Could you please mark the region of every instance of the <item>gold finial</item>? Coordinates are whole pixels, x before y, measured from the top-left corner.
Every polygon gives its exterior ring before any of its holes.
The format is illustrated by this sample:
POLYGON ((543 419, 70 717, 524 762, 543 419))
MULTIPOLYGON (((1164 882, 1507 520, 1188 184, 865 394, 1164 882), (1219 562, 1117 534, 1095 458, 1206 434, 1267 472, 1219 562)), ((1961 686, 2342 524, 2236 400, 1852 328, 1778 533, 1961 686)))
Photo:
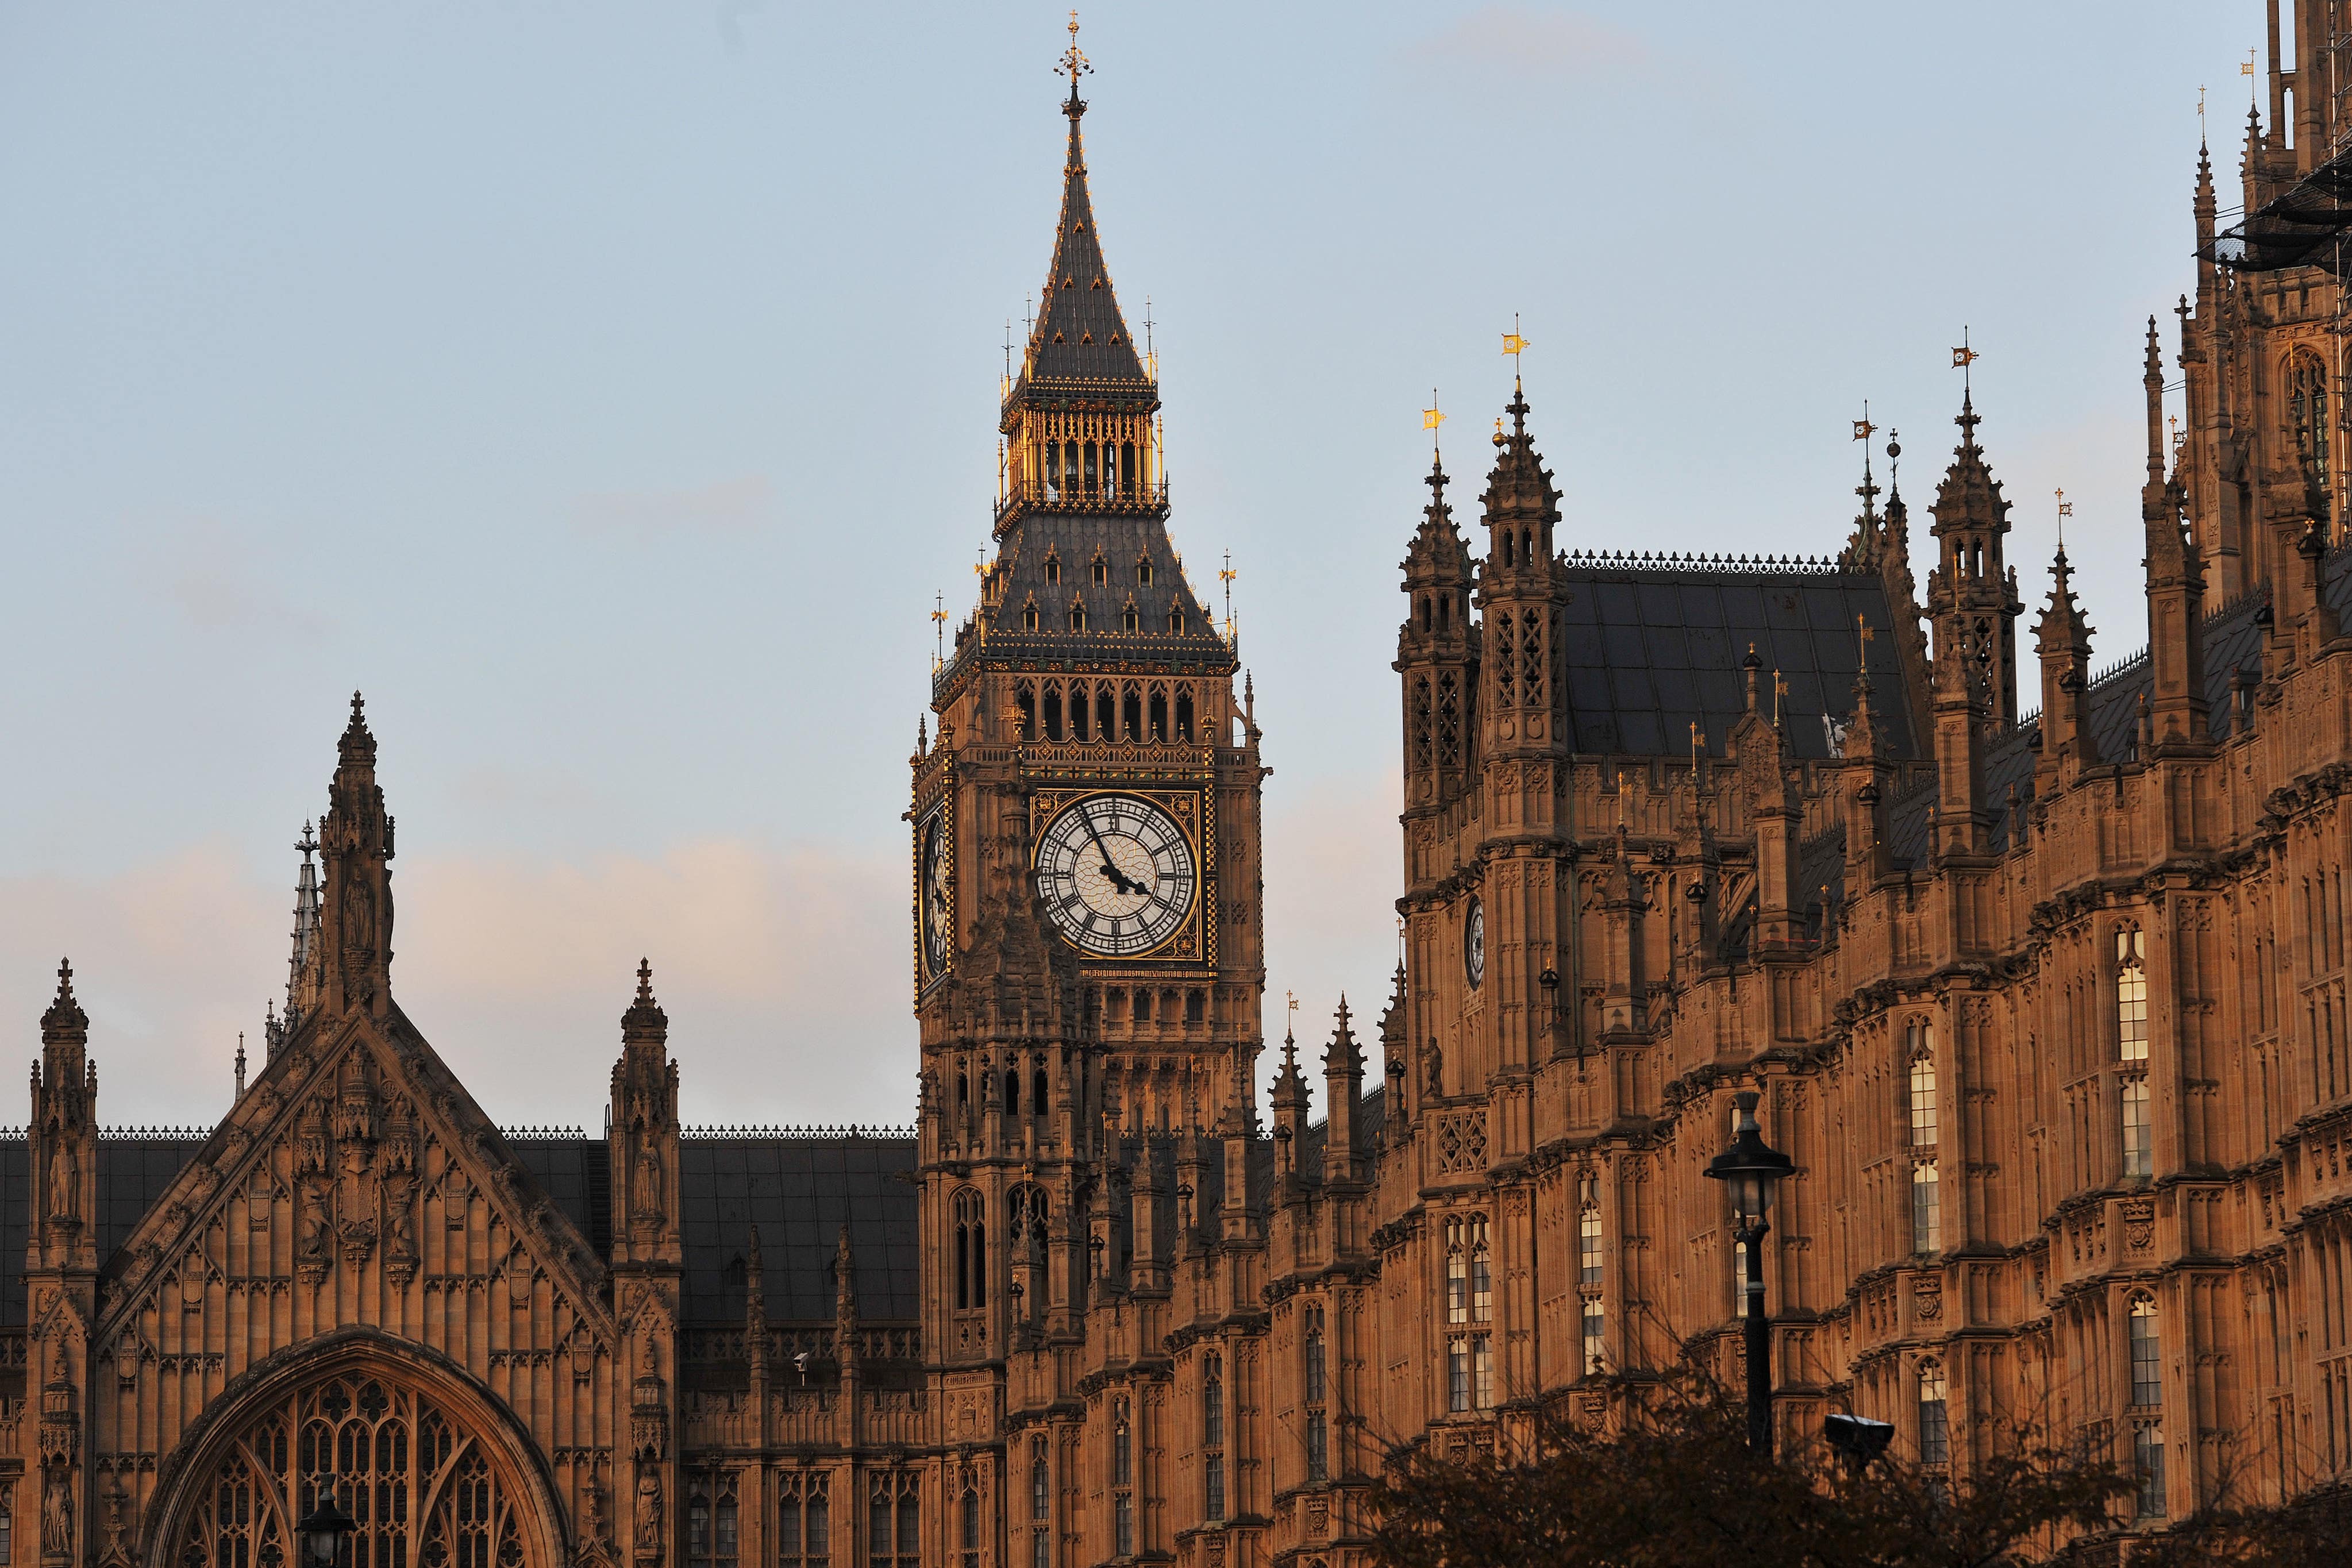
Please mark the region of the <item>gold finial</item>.
POLYGON ((2199 90, 2198 111, 2200 133, 2200 147, 2206 141, 2206 87, 2200 84, 2199 90))
POLYGON ((1438 401, 1436 390, 1433 388, 1433 406, 1422 410, 1423 428, 1433 433, 1438 431, 1446 417, 1437 404, 1438 401))
POLYGON ((2063 520, 2073 515, 2073 504, 2065 500, 2063 487, 2053 491, 2056 501, 2057 528, 2057 544, 2060 553, 2063 552, 2063 520))
POLYGON ((1515 384, 1518 382, 1521 367, 1520 357, 1529 345, 1529 341, 1519 330, 1519 315, 1515 311, 1513 330, 1502 335, 1502 352, 1514 358, 1515 384))
POLYGON ((1874 632, 1868 625, 1864 614, 1857 612, 1856 617, 1858 638, 1859 644, 1865 657, 1868 645, 1874 639, 1874 632))
POLYGON ((1782 722, 1781 706, 1789 689, 1787 681, 1781 672, 1777 667, 1774 672, 1774 710, 1773 724, 1777 728, 1782 722))
POLYGON ((1076 44, 1079 26, 1076 11, 1073 9, 1069 14, 1067 27, 1071 42, 1057 64, 1057 71, 1068 75, 1072 95, 1075 99, 1079 75, 1092 72, 1091 64, 1076 44))
POLYGON ((930 616, 935 624, 935 650, 934 673, 944 664, 944 623, 947 618, 943 604, 943 591, 935 594, 935 608, 930 616))
POLYGON ((1218 574, 1223 585, 1226 641, 1230 646, 1234 639, 1234 620, 1232 607, 1232 585, 1239 574, 1231 565, 1231 553, 1228 549, 1223 552, 1223 562, 1218 574))
POLYGON ((2240 74, 2252 79, 2250 83, 2250 108, 2257 106, 2259 95, 2259 79, 2255 63, 2257 50, 2250 47, 2247 59, 2240 65, 2240 74))

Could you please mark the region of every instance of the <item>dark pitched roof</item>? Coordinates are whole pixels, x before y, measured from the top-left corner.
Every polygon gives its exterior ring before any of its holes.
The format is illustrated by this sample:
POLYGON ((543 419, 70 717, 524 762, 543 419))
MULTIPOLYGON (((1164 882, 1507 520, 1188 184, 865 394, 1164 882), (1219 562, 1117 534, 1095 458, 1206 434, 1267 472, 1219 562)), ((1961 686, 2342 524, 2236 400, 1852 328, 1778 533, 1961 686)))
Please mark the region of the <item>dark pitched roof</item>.
POLYGON ((1902 759, 1922 755, 1908 725, 1912 705, 1890 633, 1895 623, 1885 583, 1876 573, 1840 571, 1822 564, 1697 562, 1664 558, 1578 555, 1566 558, 1568 593, 1564 627, 1570 742, 1578 753, 1687 757, 1692 723, 1699 725, 1708 753, 1720 758, 1731 726, 1746 709, 1742 660, 1752 644, 1762 663, 1759 704, 1769 713, 1772 672, 1778 669, 1789 685, 1781 707, 1791 755, 1822 759, 1832 754, 1823 716, 1850 717, 1859 653, 1856 615, 1876 633, 1872 653, 1873 705, 1885 754, 1902 759))
POLYGON ((765 1311, 772 1321, 831 1320, 835 1312, 834 1259, 843 1224, 850 1228, 859 1320, 911 1322, 920 1318, 919 1187, 909 1179, 919 1160, 916 1141, 909 1136, 772 1136, 688 1137, 680 1144, 681 1206, 686 1260, 685 1314, 689 1322, 740 1324, 744 1315, 744 1259, 751 1225, 759 1226, 765 1282, 765 1311))
POLYGON ((1129 381, 1146 385, 1143 368, 1124 322, 1102 253, 1088 188, 1080 123, 1086 104, 1074 92, 1065 108, 1070 120, 1063 198, 1054 254, 1024 362, 1024 380, 1129 381))
POLYGON ((1045 636, 1064 657, 1077 636, 1100 641, 1100 656, 1118 659, 1166 656, 1156 649, 1138 649, 1136 636, 1161 638, 1176 654, 1230 661, 1226 647, 1192 590, 1160 517, 1151 515, 1064 513, 1047 510, 1025 517, 1003 540, 997 569, 1006 575, 995 605, 985 610, 991 643, 1023 633, 1023 611, 1034 602, 1040 626, 1031 636, 1045 636), (1082 601, 1088 630, 1082 634, 1069 632, 1069 610, 1082 601), (1186 632, 1177 636, 1167 632, 1170 611, 1182 609, 1186 632), (1131 600, 1138 615, 1139 632, 1123 632, 1124 614, 1131 600), (1098 554, 1105 567, 1105 583, 1095 584, 1090 568, 1098 554), (1151 582, 1139 582, 1139 562, 1150 562, 1151 582), (1058 562, 1058 581, 1048 581, 1049 561, 1058 562))
MULTIPOLYGON (((2241 670, 2259 674, 2264 629, 2258 619, 2269 601, 2266 590, 2257 590, 2217 609, 2203 622, 2203 664, 2210 734, 2218 739, 2231 735, 2236 723, 2233 685, 2241 670)), ((2091 728, 2102 764, 2111 764, 2134 758, 2140 699, 2153 683, 2148 651, 2144 647, 2095 678, 2090 687, 2091 728)), ((1986 801, 1998 810, 1991 841, 1996 851, 2009 848, 2009 807, 2012 799, 2021 807, 2032 799, 2040 721, 2036 716, 1999 737, 1987 750, 1984 766, 1986 801)), ((1919 864, 1926 852, 1927 815, 1937 798, 1932 780, 1890 805, 1890 853, 1898 866, 1919 864)), ((2352 546, 2337 548, 2322 564, 2326 601, 2341 615, 2352 620, 2352 546)))
MULTIPOLYGON (((205 1142, 206 1134, 188 1133, 152 1134, 102 1134, 98 1174, 97 1244, 101 1261, 112 1255, 205 1142)), ((26 1304, 23 1274, 34 1192, 29 1175, 29 1147, 22 1132, 0 1136, 0 1327, 21 1328, 26 1322, 26 1304)))

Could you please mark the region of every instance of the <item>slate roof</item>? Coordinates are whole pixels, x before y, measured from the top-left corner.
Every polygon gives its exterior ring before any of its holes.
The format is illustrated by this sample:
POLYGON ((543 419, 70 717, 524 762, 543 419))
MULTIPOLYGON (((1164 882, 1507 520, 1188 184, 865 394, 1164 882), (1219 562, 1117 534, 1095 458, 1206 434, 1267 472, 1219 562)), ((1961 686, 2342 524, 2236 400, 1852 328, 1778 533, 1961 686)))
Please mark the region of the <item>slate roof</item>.
MULTIPOLYGON (((850 1225, 860 1319, 866 1322, 912 1322, 920 1317, 917 1186, 901 1178, 916 1166, 916 1141, 908 1136, 775 1134, 687 1138, 680 1145, 687 1319, 700 1323, 740 1324, 744 1309, 742 1260, 752 1223, 760 1228, 770 1320, 831 1320, 835 1308, 833 1261, 842 1223, 850 1225)), ((101 1140, 99 1162, 99 1239, 101 1260, 112 1255, 205 1141, 204 1136, 108 1134, 101 1140)), ((518 1161, 601 1251, 611 1237, 607 1145, 602 1138, 520 1134, 506 1140, 518 1161)), ((33 1191, 22 1133, 0 1137, 0 1329, 24 1327, 26 1310, 23 1273, 33 1191)))
MULTIPOLYGON (((101 1260, 121 1245, 175 1176, 205 1145, 205 1134, 103 1134, 99 1159, 98 1242, 101 1260)), ((23 1133, 0 1135, 0 1328, 23 1328, 27 1318, 23 1273, 35 1188, 29 1174, 29 1148, 23 1133)))
POLYGON ((992 649, 1011 639, 1034 639, 1059 658, 1090 656, 1118 661, 1177 655, 1230 666, 1231 653, 1201 606, 1178 562, 1160 517, 1148 514, 1072 514, 1045 510, 1026 515, 1006 538, 999 553, 1000 569, 1009 574, 994 606, 985 610, 992 649), (1069 609, 1081 601, 1086 609, 1087 631, 1069 631, 1069 609), (1039 612, 1039 627, 1032 632, 1023 629, 1023 611, 1033 602, 1039 612), (1181 636, 1168 632, 1169 612, 1181 608, 1186 630, 1181 636), (1139 632, 1124 632, 1124 613, 1131 596, 1138 614, 1139 632), (1090 567, 1098 551, 1106 566, 1106 582, 1094 584, 1090 567), (1150 584, 1139 582, 1139 563, 1148 559, 1153 571, 1150 584), (1059 581, 1048 581, 1048 559, 1058 561, 1059 581))
POLYGON ((1070 120, 1065 173, 1065 187, 1054 252, 1024 362, 1024 380, 1128 381, 1150 388, 1121 314, 1099 244, 1087 181, 1080 124, 1086 104, 1074 92, 1064 109, 1070 120))
MULTIPOLYGON (((2259 674, 2264 630, 2257 619, 2268 602, 2266 591, 2257 590, 2217 609, 2203 623, 2204 671, 2211 735, 2219 739, 2232 733, 2236 724, 2233 684, 2240 671, 2259 674)), ((2139 699, 2153 681, 2147 648, 2095 678, 2089 689, 2092 730, 2103 764, 2129 760, 2135 749, 2139 699)), ((1992 846, 2003 852, 2010 846, 2008 806, 2012 794, 2021 807, 2032 799, 2040 718, 2036 716, 1998 737, 1987 750, 1984 767, 1987 801, 1998 810, 1992 846)), ((1933 781, 1890 804, 1889 834, 1891 856, 1898 868, 1921 864, 1926 853, 1927 814, 1937 797, 1933 781)), ((2323 563, 2323 584, 2327 601, 2339 614, 2352 621, 2352 545, 2335 549, 2323 563)))
MULTIPOLYGON (((772 1322, 831 1321, 835 1311, 833 1267, 841 1225, 850 1226, 860 1320, 908 1322, 919 1317, 919 1189, 907 1179, 916 1166, 916 1140, 901 1135, 813 1136, 777 1133, 730 1136, 688 1135, 680 1141, 680 1199, 686 1271, 684 1312, 689 1323, 740 1326, 745 1311, 745 1269, 751 1227, 760 1228, 767 1313, 772 1322)), ((518 1157, 600 1249, 609 1246, 611 1231, 607 1145, 601 1137, 509 1138, 518 1157)))
POLYGON ((1911 697, 1889 634, 1895 622, 1885 581, 1874 572, 1848 572, 1811 564, 1681 563, 1664 558, 1577 554, 1566 558, 1569 585, 1564 626, 1570 742, 1577 753, 1688 757, 1691 724, 1698 724, 1709 756, 1722 757, 1730 727, 1745 710, 1744 658, 1752 644, 1762 664, 1759 705, 1770 703, 1772 673, 1777 669, 1789 685, 1781 707, 1791 752, 1801 759, 1832 755, 1823 716, 1849 716, 1858 662, 1857 614, 1877 634, 1872 647, 1873 705, 1885 749, 1898 759, 1920 757, 1920 739, 1910 733, 1911 697))

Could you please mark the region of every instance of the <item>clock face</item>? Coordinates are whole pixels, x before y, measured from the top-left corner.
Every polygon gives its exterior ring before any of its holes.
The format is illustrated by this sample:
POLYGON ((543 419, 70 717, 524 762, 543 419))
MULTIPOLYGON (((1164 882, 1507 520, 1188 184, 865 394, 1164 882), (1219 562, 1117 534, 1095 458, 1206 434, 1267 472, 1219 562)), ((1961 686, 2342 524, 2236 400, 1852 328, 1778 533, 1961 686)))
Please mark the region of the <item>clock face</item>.
POLYGON ((953 949, 953 903, 946 835, 945 810, 934 810, 926 820, 920 833, 918 865, 918 915, 919 941, 926 979, 946 970, 953 949))
POLYGON ((1486 925, 1482 903, 1474 897, 1470 904, 1465 925, 1465 967, 1469 983, 1475 989, 1483 983, 1486 956, 1486 925))
POLYGON ((1066 939, 1083 951, 1101 956, 1131 956, 1150 953, 1174 934, 1192 909, 1197 881, 1193 851, 1178 821, 1157 805, 1132 795, 1101 794, 1082 799, 1055 817, 1044 834, 1036 856, 1036 880, 1049 914, 1066 939))

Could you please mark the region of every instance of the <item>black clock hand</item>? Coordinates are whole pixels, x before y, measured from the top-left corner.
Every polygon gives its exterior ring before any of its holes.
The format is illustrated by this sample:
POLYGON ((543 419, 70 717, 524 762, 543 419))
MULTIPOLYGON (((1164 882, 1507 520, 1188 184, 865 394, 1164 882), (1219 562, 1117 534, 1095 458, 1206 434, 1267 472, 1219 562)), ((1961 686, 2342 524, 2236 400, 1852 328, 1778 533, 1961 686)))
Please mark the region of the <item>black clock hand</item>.
POLYGON ((1120 892, 1139 895, 1148 891, 1125 876, 1115 865, 1088 810, 1081 806, 1079 813, 1102 860, 1102 865, 1107 876, 1120 892))

